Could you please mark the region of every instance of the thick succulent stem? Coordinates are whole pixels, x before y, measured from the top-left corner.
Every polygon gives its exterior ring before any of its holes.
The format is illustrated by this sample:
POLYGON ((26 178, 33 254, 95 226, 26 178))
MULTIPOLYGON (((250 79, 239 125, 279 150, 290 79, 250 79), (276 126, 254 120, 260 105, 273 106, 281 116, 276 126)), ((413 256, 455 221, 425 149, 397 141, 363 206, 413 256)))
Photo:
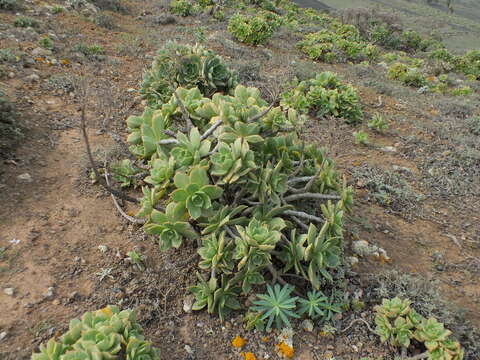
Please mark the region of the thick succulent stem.
POLYGON ((313 199, 326 200, 340 200, 341 198, 340 196, 336 195, 327 194, 309 193, 302 193, 300 194, 296 194, 290 195, 284 198, 284 200, 288 202, 307 198, 313 199))
POLYGON ((174 139, 163 139, 158 142, 159 145, 166 145, 175 144, 179 144, 178 140, 174 139))
POLYGON ((217 120, 201 137, 201 140, 203 140, 207 138, 221 125, 222 125, 223 121, 220 119, 221 120, 217 120))
POLYGON ((304 212, 291 210, 287 210, 283 212, 286 215, 294 217, 298 217, 303 218, 308 220, 317 222, 322 223, 324 223, 325 220, 321 218, 304 212))
POLYGON ((313 178, 315 178, 315 176, 304 176, 302 177, 298 177, 292 178, 287 181, 287 184, 294 184, 298 183, 307 182, 311 180, 313 178))

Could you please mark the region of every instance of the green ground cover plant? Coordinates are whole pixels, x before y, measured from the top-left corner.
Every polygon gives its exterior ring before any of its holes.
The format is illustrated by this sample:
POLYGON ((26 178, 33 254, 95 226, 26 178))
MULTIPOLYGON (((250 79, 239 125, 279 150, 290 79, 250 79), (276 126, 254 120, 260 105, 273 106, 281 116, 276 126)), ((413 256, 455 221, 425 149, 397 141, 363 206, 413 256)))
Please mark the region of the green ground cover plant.
POLYGON ((159 351, 151 345, 151 343, 145 340, 141 326, 136 321, 135 313, 130 310, 121 310, 115 306, 108 306, 94 312, 87 312, 79 319, 71 319, 68 331, 58 339, 52 338, 45 344, 40 345, 39 352, 32 354, 31 360, 72 360, 83 359, 87 360, 102 359, 116 359, 121 357, 130 360, 160 360, 159 351))
POLYGON ((282 106, 295 109, 302 113, 311 113, 318 117, 331 116, 342 118, 348 123, 355 123, 360 122, 363 118, 363 113, 361 109, 360 100, 356 90, 351 85, 343 83, 333 72, 322 72, 312 79, 294 83, 292 88, 283 93, 281 101, 282 106))

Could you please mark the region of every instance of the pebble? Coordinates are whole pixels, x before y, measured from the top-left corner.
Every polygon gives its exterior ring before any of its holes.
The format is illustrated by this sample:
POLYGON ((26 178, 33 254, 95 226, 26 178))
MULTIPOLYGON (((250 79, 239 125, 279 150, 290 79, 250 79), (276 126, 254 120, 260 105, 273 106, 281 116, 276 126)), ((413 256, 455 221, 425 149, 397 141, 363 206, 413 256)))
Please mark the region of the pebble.
POLYGON ((189 313, 193 310, 192 309, 194 298, 194 296, 192 295, 188 295, 184 298, 183 305, 183 311, 187 313, 189 313))
MULTIPOLYGON (((31 183, 33 180, 30 174, 29 173, 25 173, 17 176, 17 180, 24 182, 31 183)), ((35 75, 37 74, 32 74, 35 75)))
POLYGON ((310 332, 312 332, 314 327, 314 325, 312 321, 307 319, 303 321, 301 325, 304 330, 310 332))
POLYGON ((39 47, 36 48, 32 50, 32 55, 35 56, 48 56, 52 55, 52 51, 50 50, 39 47))
POLYGON ((5 288, 4 291, 5 294, 9 296, 13 296, 14 294, 14 288, 10 287, 9 288, 5 288))
POLYGON ((397 152, 397 149, 395 147, 391 146, 388 146, 380 148, 381 151, 388 152, 397 152))
POLYGON ((11 79, 15 77, 15 73, 14 72, 10 72, 8 75, 9 78, 11 79))
POLYGON ((186 352, 190 355, 193 355, 194 351, 193 350, 189 345, 185 345, 184 348, 186 352))
POLYGON ((1 341, 6 338, 7 334, 7 333, 8 332, 4 331, 0 333, 0 341, 1 341))
POLYGON ((54 296, 54 287, 49 287, 47 290, 46 297, 49 298, 50 298, 54 296))

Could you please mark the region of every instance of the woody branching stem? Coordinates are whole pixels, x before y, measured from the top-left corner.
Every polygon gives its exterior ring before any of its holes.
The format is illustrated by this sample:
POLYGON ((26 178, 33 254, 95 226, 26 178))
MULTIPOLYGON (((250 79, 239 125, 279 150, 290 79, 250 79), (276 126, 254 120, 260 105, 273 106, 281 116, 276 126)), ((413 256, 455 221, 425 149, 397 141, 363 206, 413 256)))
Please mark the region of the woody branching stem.
POLYGON ((141 202, 137 199, 129 196, 125 194, 121 191, 113 188, 108 184, 106 182, 100 175, 92 155, 91 149, 86 129, 86 115, 85 110, 86 104, 86 100, 84 100, 81 110, 81 118, 80 125, 81 131, 85 144, 87 155, 93 171, 98 182, 109 192, 119 198, 126 201, 134 203, 138 203, 141 202))
MULTIPOLYGON (((146 220, 144 219, 138 219, 134 217, 130 216, 124 212, 119 203, 115 195, 111 193, 111 197, 116 208, 121 215, 123 217, 132 223, 141 225, 145 224, 146 220)), ((104 169, 105 180, 107 185, 110 186, 109 180, 109 176, 107 166, 107 162, 105 158, 104 169)))

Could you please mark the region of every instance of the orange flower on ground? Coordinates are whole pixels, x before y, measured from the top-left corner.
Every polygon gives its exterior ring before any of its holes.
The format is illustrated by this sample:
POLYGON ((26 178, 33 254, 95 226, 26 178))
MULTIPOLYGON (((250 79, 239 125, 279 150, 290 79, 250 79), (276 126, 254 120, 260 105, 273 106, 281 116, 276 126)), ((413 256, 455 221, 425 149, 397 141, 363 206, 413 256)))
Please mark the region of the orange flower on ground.
POLYGON ((277 345, 279 351, 284 357, 289 358, 293 358, 294 354, 294 350, 293 347, 290 346, 284 342, 281 342, 281 343, 277 345))
POLYGON ((241 348, 246 344, 246 340, 241 337, 237 335, 232 341, 232 346, 236 348, 241 348))
POLYGON ((241 354, 244 358, 244 360, 257 360, 256 356, 253 353, 249 352, 246 353, 242 352, 241 354))

